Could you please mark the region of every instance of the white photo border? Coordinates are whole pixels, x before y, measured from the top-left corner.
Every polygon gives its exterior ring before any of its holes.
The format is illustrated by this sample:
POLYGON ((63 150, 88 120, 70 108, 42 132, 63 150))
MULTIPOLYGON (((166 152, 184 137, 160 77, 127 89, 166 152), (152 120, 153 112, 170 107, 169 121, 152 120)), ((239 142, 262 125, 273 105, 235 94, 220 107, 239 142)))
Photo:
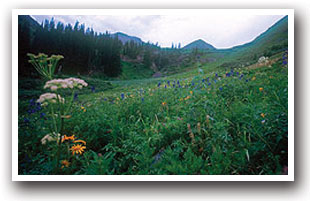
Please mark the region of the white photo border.
POLYGON ((294 181, 294 9, 13 9, 12 12, 12 181, 294 181), (228 15, 240 15, 244 14, 259 15, 288 15, 288 50, 289 54, 288 65, 288 175, 19 175, 18 172, 18 15, 211 15, 221 13, 228 15))

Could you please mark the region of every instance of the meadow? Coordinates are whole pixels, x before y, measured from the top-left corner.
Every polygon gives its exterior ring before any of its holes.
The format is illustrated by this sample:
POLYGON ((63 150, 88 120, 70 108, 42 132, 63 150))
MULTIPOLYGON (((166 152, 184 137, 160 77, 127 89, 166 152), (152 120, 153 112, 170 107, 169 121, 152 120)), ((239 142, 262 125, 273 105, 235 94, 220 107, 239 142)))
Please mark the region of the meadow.
POLYGON ((41 94, 50 90, 44 89, 45 80, 19 80, 24 89, 19 91, 19 118, 18 148, 19 174, 28 175, 62 174, 79 175, 109 174, 120 175, 262 175, 287 174, 288 152, 288 76, 287 53, 283 52, 273 57, 273 63, 235 68, 211 67, 207 65, 194 67, 189 71, 161 78, 146 78, 130 80, 105 80, 98 78, 83 76, 75 76, 85 81, 89 85, 75 91, 72 96, 64 89, 61 93, 65 100, 72 98, 73 102, 68 113, 62 119, 63 127, 60 134, 56 138, 46 137, 54 120, 49 108, 37 102, 41 94), (27 88, 27 84, 35 87, 27 88), (72 149, 77 146, 81 149, 72 149))

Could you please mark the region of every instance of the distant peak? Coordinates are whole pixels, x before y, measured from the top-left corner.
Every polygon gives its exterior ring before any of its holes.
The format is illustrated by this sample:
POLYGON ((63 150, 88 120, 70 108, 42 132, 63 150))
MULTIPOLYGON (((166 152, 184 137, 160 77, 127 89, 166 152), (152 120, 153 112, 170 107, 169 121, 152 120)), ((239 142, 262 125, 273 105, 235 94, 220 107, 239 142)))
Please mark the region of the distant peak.
POLYGON ((198 39, 194 41, 183 47, 183 49, 192 49, 196 48, 201 49, 212 49, 210 50, 217 49, 210 44, 206 42, 202 39, 198 39))

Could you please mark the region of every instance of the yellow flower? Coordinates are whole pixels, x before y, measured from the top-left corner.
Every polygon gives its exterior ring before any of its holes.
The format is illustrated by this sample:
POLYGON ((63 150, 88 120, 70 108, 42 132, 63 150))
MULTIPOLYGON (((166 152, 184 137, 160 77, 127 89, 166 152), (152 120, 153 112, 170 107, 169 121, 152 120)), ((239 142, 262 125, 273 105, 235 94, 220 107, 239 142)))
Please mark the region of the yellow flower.
POLYGON ((255 75, 252 79, 252 81, 256 80, 256 79, 255 75))
POLYGON ((259 91, 262 92, 263 90, 262 86, 261 88, 260 86, 259 91))
POLYGON ((75 145, 74 145, 69 149, 71 150, 73 155, 77 154, 81 154, 85 151, 83 150, 86 149, 86 146, 82 146, 79 144, 75 145))
POLYGON ((84 111, 82 112, 86 112, 86 111, 85 107, 81 106, 81 109, 84 111))
POLYGON ((193 91, 190 91, 191 96, 193 93, 193 91))
POLYGON ((262 112, 260 116, 263 118, 265 117, 265 114, 263 113, 262 112))
POLYGON ((162 105, 165 106, 168 104, 165 102, 163 102, 162 105))
POLYGON ((80 142, 84 144, 85 146, 86 144, 87 143, 83 140, 75 140, 74 143, 76 143, 80 142))
POLYGON ((66 160, 62 160, 61 162, 62 166, 61 168, 63 169, 65 167, 69 167, 70 164, 71 163, 66 160))

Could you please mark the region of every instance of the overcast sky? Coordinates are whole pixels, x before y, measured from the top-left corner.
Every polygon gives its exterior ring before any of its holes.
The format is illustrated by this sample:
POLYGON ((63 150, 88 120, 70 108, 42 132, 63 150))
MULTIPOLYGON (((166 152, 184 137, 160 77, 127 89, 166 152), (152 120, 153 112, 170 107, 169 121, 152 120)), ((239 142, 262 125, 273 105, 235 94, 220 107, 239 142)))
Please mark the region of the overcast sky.
POLYGON ((50 20, 53 16, 56 23, 60 21, 67 25, 69 23, 74 25, 76 21, 78 21, 88 27, 92 28, 97 32, 105 32, 107 31, 111 33, 122 32, 132 36, 136 36, 140 38, 145 42, 149 41, 153 43, 158 42, 161 47, 171 47, 172 43, 176 44, 181 43, 182 47, 191 42, 198 39, 202 39, 217 48, 228 48, 246 43, 251 41, 266 30, 284 16, 280 15, 232 15, 234 16, 226 15, 198 16, 156 15, 132 16, 121 16, 87 15, 32 15, 32 17, 40 23, 46 19, 50 20))

